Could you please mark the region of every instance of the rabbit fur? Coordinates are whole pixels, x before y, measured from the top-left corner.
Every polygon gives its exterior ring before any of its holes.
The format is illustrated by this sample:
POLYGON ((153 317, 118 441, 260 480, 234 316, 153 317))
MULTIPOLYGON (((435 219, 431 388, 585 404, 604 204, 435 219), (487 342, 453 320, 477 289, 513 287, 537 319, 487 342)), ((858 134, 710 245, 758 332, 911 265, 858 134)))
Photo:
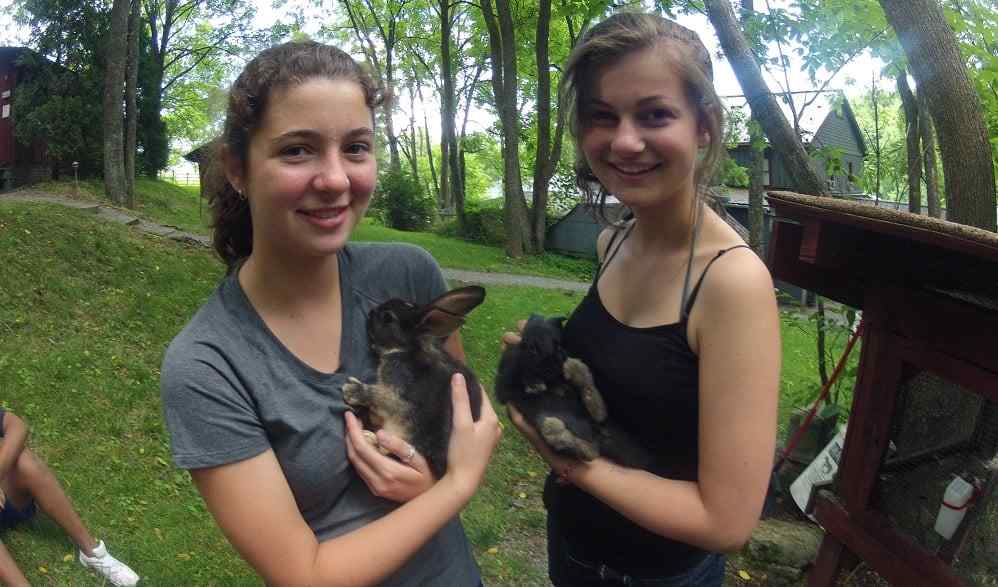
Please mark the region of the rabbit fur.
POLYGON ((562 317, 546 318, 538 314, 532 314, 525 325, 520 344, 508 346, 501 356, 496 381, 497 400, 503 404, 511 403, 535 429, 546 443, 557 453, 587 461, 603 456, 627 467, 647 468, 652 460, 650 454, 608 418, 606 405, 594 383, 591 371, 581 360, 567 356, 562 343, 562 317))
POLYGON ((368 384, 351 377, 343 387, 343 399, 357 414, 366 429, 383 429, 405 440, 425 458, 433 475, 439 480, 447 470, 447 455, 452 425, 451 376, 459 371, 466 379, 472 415, 476 421, 480 416, 482 400, 480 383, 470 369, 443 350, 443 341, 460 327, 466 315, 484 300, 485 290, 477 285, 453 289, 422 307, 400 299, 391 299, 372 309, 367 318, 367 333, 372 350, 378 357, 376 382, 368 384))

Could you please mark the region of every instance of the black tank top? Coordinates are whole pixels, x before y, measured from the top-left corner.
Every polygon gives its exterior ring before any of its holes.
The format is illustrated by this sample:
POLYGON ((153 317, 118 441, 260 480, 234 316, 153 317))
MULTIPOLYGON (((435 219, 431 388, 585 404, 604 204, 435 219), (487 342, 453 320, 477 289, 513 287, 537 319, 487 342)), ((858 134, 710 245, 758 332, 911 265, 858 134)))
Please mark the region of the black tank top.
MULTIPOLYGON (((565 344, 569 355, 579 358, 591 368, 597 387, 603 395, 610 416, 656 457, 650 472, 669 479, 696 481, 698 477, 698 359, 689 346, 686 335, 689 312, 695 301, 705 275, 713 263, 729 250, 747 246, 740 245, 719 251, 706 267, 688 297, 682 305, 679 322, 651 327, 632 327, 617 321, 604 307, 597 288, 598 279, 616 252, 613 239, 607 249, 609 255, 585 297, 565 324, 565 344)), ((558 485, 550 475, 545 485, 545 503, 567 543, 570 555, 584 561, 602 564, 637 577, 663 577, 682 572, 701 562, 708 553, 696 547, 656 535, 635 524, 591 495, 571 485, 558 485)), ((686 285, 689 279, 691 263, 687 267, 686 285)))

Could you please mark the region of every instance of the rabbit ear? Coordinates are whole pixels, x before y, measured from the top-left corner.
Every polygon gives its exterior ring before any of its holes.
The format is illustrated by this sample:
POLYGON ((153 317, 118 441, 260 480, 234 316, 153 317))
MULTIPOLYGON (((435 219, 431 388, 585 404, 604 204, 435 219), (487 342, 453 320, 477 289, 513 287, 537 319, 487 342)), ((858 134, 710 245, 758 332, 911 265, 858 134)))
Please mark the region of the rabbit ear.
POLYGON ((425 306, 419 325, 420 330, 439 337, 445 337, 456 331, 463 324, 465 316, 473 309, 483 302, 485 297, 485 289, 479 286, 468 286, 449 291, 431 302, 425 306))

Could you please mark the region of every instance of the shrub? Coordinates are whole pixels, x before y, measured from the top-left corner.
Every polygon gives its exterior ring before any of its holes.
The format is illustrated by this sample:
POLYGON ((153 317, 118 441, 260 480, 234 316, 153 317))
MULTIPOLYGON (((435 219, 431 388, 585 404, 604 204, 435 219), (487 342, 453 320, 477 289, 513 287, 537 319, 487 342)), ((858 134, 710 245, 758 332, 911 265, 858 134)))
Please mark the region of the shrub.
POLYGON ((465 233, 462 237, 483 244, 501 246, 505 241, 505 234, 503 212, 503 200, 499 199, 465 203, 465 233))
MULTIPOLYGON (((451 217, 441 223, 433 232, 444 236, 460 238, 477 243, 500 247, 505 245, 505 238, 503 200, 501 198, 485 201, 470 201, 465 204, 465 232, 461 234, 458 228, 456 217, 451 217)), ((563 214, 558 214, 549 210, 546 216, 546 226, 549 227, 560 219, 563 214)), ((530 211, 528 207, 527 213, 529 218, 530 211)))
POLYGON ((424 230, 432 224, 435 212, 436 204, 433 198, 422 191, 421 187, 407 172, 387 170, 380 178, 371 207, 373 215, 380 219, 385 226, 400 230, 415 231, 424 230))

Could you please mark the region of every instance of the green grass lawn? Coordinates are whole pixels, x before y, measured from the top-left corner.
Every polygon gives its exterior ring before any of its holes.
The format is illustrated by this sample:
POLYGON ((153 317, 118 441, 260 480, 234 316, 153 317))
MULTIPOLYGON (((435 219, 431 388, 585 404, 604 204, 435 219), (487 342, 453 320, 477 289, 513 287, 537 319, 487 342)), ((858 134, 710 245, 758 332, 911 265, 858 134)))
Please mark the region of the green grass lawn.
MULTIPOLYGON (((159 405, 158 370, 165 346, 209 295, 223 272, 210 252, 147 236, 79 211, 45 204, 0 203, 0 362, 0 403, 22 416, 32 428, 30 446, 45 458, 59 476, 91 530, 153 585, 255 585, 259 582, 219 533, 186 474, 173 468, 159 405)), ((462 516, 488 585, 545 585, 544 512, 539 499, 545 468, 514 431, 507 429, 483 486, 462 516)), ((489 286, 487 301, 473 313, 462 331, 470 364, 491 389, 501 333, 532 311, 565 315, 578 303, 581 294, 531 288, 489 286)), ((70 558, 72 544, 41 515, 35 522, 1 536, 33 585, 95 585, 100 583, 70 558)), ((808 323, 786 319, 784 325, 784 400, 806 398, 815 378, 813 334, 807 331, 808 323)))

